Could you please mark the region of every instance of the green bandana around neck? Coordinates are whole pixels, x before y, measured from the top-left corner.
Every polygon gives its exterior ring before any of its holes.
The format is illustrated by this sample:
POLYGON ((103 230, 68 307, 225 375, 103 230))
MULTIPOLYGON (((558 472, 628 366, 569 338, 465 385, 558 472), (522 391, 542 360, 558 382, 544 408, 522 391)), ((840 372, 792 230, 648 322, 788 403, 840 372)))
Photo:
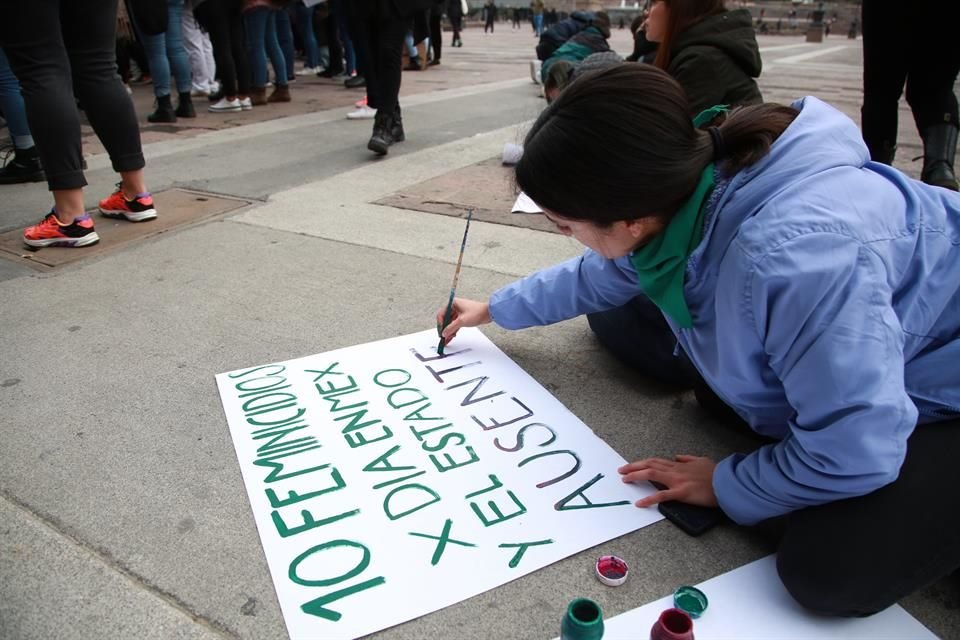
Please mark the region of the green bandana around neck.
POLYGON ((693 321, 683 294, 684 279, 688 258, 702 239, 707 201, 714 188, 714 163, 709 163, 704 169, 693 193, 674 215, 665 229, 647 243, 630 254, 630 260, 636 270, 640 286, 648 297, 681 328, 692 328, 693 321))

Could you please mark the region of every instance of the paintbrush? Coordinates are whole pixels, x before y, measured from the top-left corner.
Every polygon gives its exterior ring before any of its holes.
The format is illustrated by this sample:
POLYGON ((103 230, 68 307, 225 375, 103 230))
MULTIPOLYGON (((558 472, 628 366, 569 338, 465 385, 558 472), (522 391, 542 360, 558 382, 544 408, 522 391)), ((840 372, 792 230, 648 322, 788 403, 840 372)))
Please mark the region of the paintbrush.
POLYGON ((437 352, 440 357, 444 355, 445 340, 442 334, 443 330, 450 324, 456 290, 461 269, 462 262, 472 215, 474 210, 471 208, 467 210, 466 224, 456 266, 448 301, 444 315, 442 326, 439 328, 440 336, 437 352))

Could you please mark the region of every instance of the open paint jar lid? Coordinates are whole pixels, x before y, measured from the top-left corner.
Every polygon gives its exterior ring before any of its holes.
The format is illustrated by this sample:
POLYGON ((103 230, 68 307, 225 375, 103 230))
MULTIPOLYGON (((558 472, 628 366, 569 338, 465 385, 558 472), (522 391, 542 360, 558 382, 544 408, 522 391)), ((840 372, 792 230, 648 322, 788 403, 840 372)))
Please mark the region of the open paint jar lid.
POLYGON ((681 586, 674 592, 673 597, 674 606, 679 609, 685 612, 692 618, 698 618, 703 614, 708 605, 708 600, 705 594, 694 586, 681 586))
POLYGON ((627 563, 619 557, 614 555, 603 555, 596 561, 595 570, 597 578, 604 584, 608 586, 617 586, 621 585, 626 581, 629 571, 627 563))

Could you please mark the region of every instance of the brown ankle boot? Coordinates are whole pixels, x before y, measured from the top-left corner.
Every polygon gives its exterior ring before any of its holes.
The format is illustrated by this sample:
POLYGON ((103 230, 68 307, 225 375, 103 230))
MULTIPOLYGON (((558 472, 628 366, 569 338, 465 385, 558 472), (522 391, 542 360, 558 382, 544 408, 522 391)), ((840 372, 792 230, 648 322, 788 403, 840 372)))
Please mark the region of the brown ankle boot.
POLYGON ((262 87, 258 88, 252 88, 249 94, 249 98, 251 99, 252 105, 257 106, 266 105, 268 101, 266 95, 266 89, 262 87))
POLYGON ((276 102, 291 102, 291 96, 288 85, 277 86, 266 101, 273 103, 276 102))

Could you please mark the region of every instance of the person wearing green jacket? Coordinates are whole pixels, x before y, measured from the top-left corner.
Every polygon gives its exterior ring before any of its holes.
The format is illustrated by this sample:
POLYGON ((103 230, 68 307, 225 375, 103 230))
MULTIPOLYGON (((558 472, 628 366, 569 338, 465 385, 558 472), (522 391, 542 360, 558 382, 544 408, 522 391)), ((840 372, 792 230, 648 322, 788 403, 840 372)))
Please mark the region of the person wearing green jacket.
POLYGON ((762 64, 750 13, 745 9, 726 11, 723 0, 656 0, 651 6, 645 27, 646 39, 659 45, 653 64, 664 70, 682 86, 690 100, 692 115, 716 105, 746 105, 762 103, 762 98, 755 79, 760 75, 762 64))

